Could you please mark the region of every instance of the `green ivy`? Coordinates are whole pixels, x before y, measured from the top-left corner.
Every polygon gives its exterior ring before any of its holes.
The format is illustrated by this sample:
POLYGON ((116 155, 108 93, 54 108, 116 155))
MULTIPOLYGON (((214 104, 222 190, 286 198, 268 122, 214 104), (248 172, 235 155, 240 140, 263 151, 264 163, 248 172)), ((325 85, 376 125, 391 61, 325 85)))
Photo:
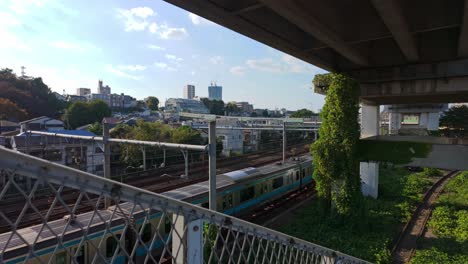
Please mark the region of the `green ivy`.
POLYGON ((349 215, 356 212, 356 207, 359 207, 362 196, 360 189, 359 162, 357 157, 359 136, 360 130, 358 122, 359 101, 358 96, 358 83, 354 80, 344 75, 332 73, 325 75, 316 75, 313 82, 328 82, 329 84, 327 91, 325 104, 320 114, 322 122, 319 132, 319 138, 311 147, 311 151, 313 158, 314 168, 314 173, 318 194, 323 200, 327 211, 331 209, 333 204, 336 211, 339 215, 349 215))

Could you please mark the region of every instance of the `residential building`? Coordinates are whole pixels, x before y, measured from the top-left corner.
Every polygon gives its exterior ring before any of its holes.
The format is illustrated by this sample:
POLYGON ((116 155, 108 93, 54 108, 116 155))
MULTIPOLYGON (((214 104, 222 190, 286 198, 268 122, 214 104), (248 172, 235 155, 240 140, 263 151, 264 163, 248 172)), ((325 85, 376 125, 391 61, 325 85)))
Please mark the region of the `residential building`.
POLYGON ((165 111, 170 112, 185 112, 201 114, 208 114, 209 112, 208 108, 201 101, 192 99, 175 98, 171 98, 166 101, 165 106, 165 111))
POLYGON ((124 98, 123 103, 124 101, 124 108, 128 108, 135 107, 137 106, 137 102, 136 98, 135 98, 131 96, 122 94, 124 98))
POLYGON ((99 94, 92 93, 87 96, 88 101, 102 100, 103 101, 108 105, 110 106, 111 104, 111 96, 110 94, 106 94, 98 93, 99 94))
POLYGON ((111 88, 107 85, 104 86, 102 80, 99 80, 98 85, 98 94, 102 94, 109 95, 111 94, 111 88))
POLYGON ((241 112, 248 113, 252 113, 254 110, 253 105, 248 103, 249 102, 234 102, 235 105, 239 108, 241 112))
POLYGON ((211 84, 208 88, 208 92, 209 96, 207 97, 211 100, 222 100, 222 86, 217 86, 216 82, 215 84, 211 83, 211 84))
POLYGON ((6 132, 12 131, 19 130, 20 127, 19 123, 13 122, 6 120, 0 120, 0 134, 6 132))
POLYGON ((184 86, 183 93, 183 97, 186 99, 194 99, 195 95, 195 86, 193 85, 187 84, 189 85, 184 86))
POLYGON ((82 96, 86 96, 90 94, 91 94, 91 89, 89 88, 77 88, 76 93, 76 95, 82 96))
POLYGON ((87 97, 78 95, 67 95, 66 97, 66 101, 73 103, 74 102, 79 101, 83 102, 87 102, 87 97))
POLYGON ((66 101, 66 99, 67 99, 65 95, 60 94, 56 92, 53 92, 54 96, 59 100, 62 101, 66 101))
POLYGON ((64 130, 64 125, 63 121, 56 119, 51 118, 46 116, 41 116, 43 117, 39 117, 21 122, 20 121, 21 133, 22 133, 26 131, 26 130, 47 131, 53 131, 64 130))
POLYGON ((110 97, 110 107, 115 108, 121 109, 124 108, 124 103, 125 97, 123 93, 121 94, 111 94, 110 97))

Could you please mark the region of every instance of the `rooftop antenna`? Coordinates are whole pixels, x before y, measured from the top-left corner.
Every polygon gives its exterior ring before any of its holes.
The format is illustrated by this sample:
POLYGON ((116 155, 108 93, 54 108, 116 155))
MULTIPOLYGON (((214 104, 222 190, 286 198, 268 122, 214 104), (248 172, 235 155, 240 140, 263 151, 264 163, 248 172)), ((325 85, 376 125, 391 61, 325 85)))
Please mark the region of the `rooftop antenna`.
POLYGON ((25 78, 26 74, 25 76, 25 69, 26 67, 25 66, 21 66, 21 74, 22 78, 25 78))

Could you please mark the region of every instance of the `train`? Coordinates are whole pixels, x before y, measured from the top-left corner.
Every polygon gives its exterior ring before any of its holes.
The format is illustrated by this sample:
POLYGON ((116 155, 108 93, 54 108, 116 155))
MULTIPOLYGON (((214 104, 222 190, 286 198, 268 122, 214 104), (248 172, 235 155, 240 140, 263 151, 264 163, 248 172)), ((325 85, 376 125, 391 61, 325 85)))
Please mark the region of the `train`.
MULTIPOLYGON (((157 258, 161 256, 164 246, 168 241, 171 228, 171 216, 155 210, 148 211, 129 202, 124 202, 99 211, 99 218, 94 211, 75 215, 72 224, 66 225, 70 218, 66 218, 48 222, 48 227, 44 228, 42 224, 16 230, 24 239, 11 232, 0 234, 0 259, 0 263, 14 264, 19 263, 44 263, 67 264, 72 263, 83 264, 109 262, 118 264, 129 262, 128 256, 138 242, 132 261, 136 263, 143 263, 148 253, 157 258), (121 235, 125 235, 125 245, 127 254, 122 253, 118 246, 121 235), (42 238, 35 243, 33 255, 23 239, 32 245, 39 231, 42 238), (126 218, 132 220, 133 234, 127 226, 126 218), (123 212, 127 217, 120 216, 123 212)), ((313 174, 312 159, 310 154, 290 159, 283 163, 273 163, 255 168, 250 167, 217 175, 217 211, 234 216, 244 215, 250 211, 257 209, 266 203, 278 199, 313 183, 313 174)), ((163 195, 208 208, 208 180, 162 193, 163 195)))

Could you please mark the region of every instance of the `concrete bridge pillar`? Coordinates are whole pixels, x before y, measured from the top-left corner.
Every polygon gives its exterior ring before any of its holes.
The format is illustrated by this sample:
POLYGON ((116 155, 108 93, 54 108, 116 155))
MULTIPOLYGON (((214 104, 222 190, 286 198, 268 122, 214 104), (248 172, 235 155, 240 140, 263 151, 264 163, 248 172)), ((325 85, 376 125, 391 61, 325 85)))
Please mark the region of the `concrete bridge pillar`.
MULTIPOLYGON (((377 199, 378 193, 378 188, 379 166, 378 162, 360 162, 361 190, 364 196, 370 196, 377 199)), ((371 137, 379 135, 380 125, 380 109, 379 105, 371 105, 362 103, 361 110, 361 138, 371 137)))

